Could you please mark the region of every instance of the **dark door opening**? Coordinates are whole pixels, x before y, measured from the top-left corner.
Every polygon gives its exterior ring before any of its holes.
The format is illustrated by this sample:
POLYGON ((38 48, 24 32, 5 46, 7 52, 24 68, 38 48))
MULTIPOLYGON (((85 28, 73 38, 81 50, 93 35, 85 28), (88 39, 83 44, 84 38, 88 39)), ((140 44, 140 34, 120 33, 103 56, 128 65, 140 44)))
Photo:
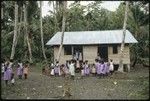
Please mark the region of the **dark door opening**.
POLYGON ((78 46, 73 46, 73 57, 76 61, 78 59, 79 60, 83 60, 83 50, 82 46, 76 45, 78 46))
POLYGON ((100 45, 98 48, 98 53, 102 59, 106 60, 107 62, 108 60, 108 46, 106 45, 100 45))

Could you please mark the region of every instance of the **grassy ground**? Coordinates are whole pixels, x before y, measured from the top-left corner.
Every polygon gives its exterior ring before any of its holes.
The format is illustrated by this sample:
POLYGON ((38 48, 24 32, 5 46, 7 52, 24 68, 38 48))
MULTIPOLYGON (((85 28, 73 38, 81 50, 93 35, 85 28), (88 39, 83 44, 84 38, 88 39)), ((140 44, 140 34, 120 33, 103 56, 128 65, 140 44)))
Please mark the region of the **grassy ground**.
MULTIPOLYGON (((72 96, 66 99, 148 99, 149 97, 149 69, 147 68, 142 67, 138 67, 135 69, 131 70, 131 72, 122 74, 117 73, 110 77, 102 78, 102 79, 95 77, 91 77, 93 76, 88 77, 80 78, 80 74, 76 74, 75 80, 71 80, 71 92, 72 96)), ((61 97, 63 94, 63 90, 64 78, 62 77, 54 77, 46 76, 41 74, 41 68, 38 63, 38 65, 31 68, 30 67, 30 71, 29 76, 27 80, 21 79, 23 80, 19 80, 15 75, 16 81, 14 86, 13 88, 10 84, 6 87, 3 80, 1 83, 1 95, 2 99, 61 99, 59 98, 65 99, 61 97)))

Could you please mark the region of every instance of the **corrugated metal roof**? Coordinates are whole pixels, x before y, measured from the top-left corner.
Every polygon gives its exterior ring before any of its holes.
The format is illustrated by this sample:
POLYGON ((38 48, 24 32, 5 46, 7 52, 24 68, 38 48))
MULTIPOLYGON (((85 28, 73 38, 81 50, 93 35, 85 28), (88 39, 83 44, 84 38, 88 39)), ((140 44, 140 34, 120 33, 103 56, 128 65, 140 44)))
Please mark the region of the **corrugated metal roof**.
MULTIPOLYGON (((122 41, 123 30, 105 30, 103 31, 82 31, 70 32, 66 32, 64 33, 64 37, 63 44, 66 45, 73 44, 71 45, 80 44, 106 44, 121 43, 122 41)), ((48 45, 59 45, 61 41, 61 33, 63 32, 58 32, 45 44, 48 45)), ((128 30, 126 30, 125 43, 137 43, 137 41, 133 36, 128 30)))

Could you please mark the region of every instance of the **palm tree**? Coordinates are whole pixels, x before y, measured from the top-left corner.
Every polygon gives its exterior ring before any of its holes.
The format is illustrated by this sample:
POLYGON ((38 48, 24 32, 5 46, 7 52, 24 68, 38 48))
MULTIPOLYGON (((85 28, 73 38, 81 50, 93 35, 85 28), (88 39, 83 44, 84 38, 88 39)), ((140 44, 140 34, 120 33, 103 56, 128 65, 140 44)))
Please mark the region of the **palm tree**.
POLYGON ((30 42, 29 37, 29 35, 27 25, 28 25, 27 20, 27 8, 28 2, 27 0, 23 6, 24 8, 24 20, 25 34, 25 39, 27 42, 29 54, 29 59, 31 64, 33 62, 32 59, 32 55, 31 46, 29 40, 30 42))
POLYGON ((16 40, 16 46, 18 41, 18 40, 20 36, 22 24, 23 13, 22 9, 23 11, 21 3, 20 6, 18 3, 18 5, 20 8, 20 13, 19 11, 20 15, 17 16, 21 16, 20 17, 19 21, 20 20, 18 24, 19 24, 18 29, 18 34, 16 40))
POLYGON ((3 21, 3 5, 4 5, 2 1, 1 3, 1 18, 3 21))
POLYGON ((15 50, 17 42, 16 43, 17 35, 17 30, 18 26, 17 28, 18 20, 18 5, 16 1, 15 3, 15 22, 14 31, 13 42, 11 54, 10 59, 13 59, 14 58, 15 50))
POLYGON ((58 62, 59 61, 61 54, 61 52, 63 44, 64 35, 65 27, 66 15, 67 1, 63 1, 63 15, 62 26, 62 30, 61 41, 58 53, 57 58, 58 62))
POLYGON ((45 60, 47 60, 47 58, 45 54, 44 44, 43 35, 43 31, 42 18, 42 1, 40 1, 40 23, 41 35, 41 39, 42 49, 43 55, 45 60))
POLYGON ((123 36, 122 40, 120 53, 119 66, 118 71, 123 72, 123 53, 125 41, 126 29, 127 22, 128 10, 128 1, 126 1, 126 5, 125 14, 123 28, 123 36))

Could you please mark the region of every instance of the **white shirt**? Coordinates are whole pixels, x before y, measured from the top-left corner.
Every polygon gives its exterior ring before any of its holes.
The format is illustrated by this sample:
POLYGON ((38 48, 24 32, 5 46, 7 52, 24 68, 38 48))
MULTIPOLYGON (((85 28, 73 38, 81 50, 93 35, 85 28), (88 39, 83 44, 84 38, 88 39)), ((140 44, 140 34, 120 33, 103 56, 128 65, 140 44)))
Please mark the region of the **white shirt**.
POLYGON ((4 73, 5 68, 3 63, 2 65, 2 73, 4 73))
POLYGON ((22 68, 23 68, 23 64, 22 63, 18 63, 18 65, 22 68))
POLYGON ((69 66, 69 71, 71 75, 75 75, 75 68, 73 63, 72 62, 69 66))
POLYGON ((9 68, 11 68, 13 64, 11 61, 8 67, 9 68))
POLYGON ((110 62, 110 66, 109 70, 113 71, 114 69, 114 67, 113 62, 110 62))

